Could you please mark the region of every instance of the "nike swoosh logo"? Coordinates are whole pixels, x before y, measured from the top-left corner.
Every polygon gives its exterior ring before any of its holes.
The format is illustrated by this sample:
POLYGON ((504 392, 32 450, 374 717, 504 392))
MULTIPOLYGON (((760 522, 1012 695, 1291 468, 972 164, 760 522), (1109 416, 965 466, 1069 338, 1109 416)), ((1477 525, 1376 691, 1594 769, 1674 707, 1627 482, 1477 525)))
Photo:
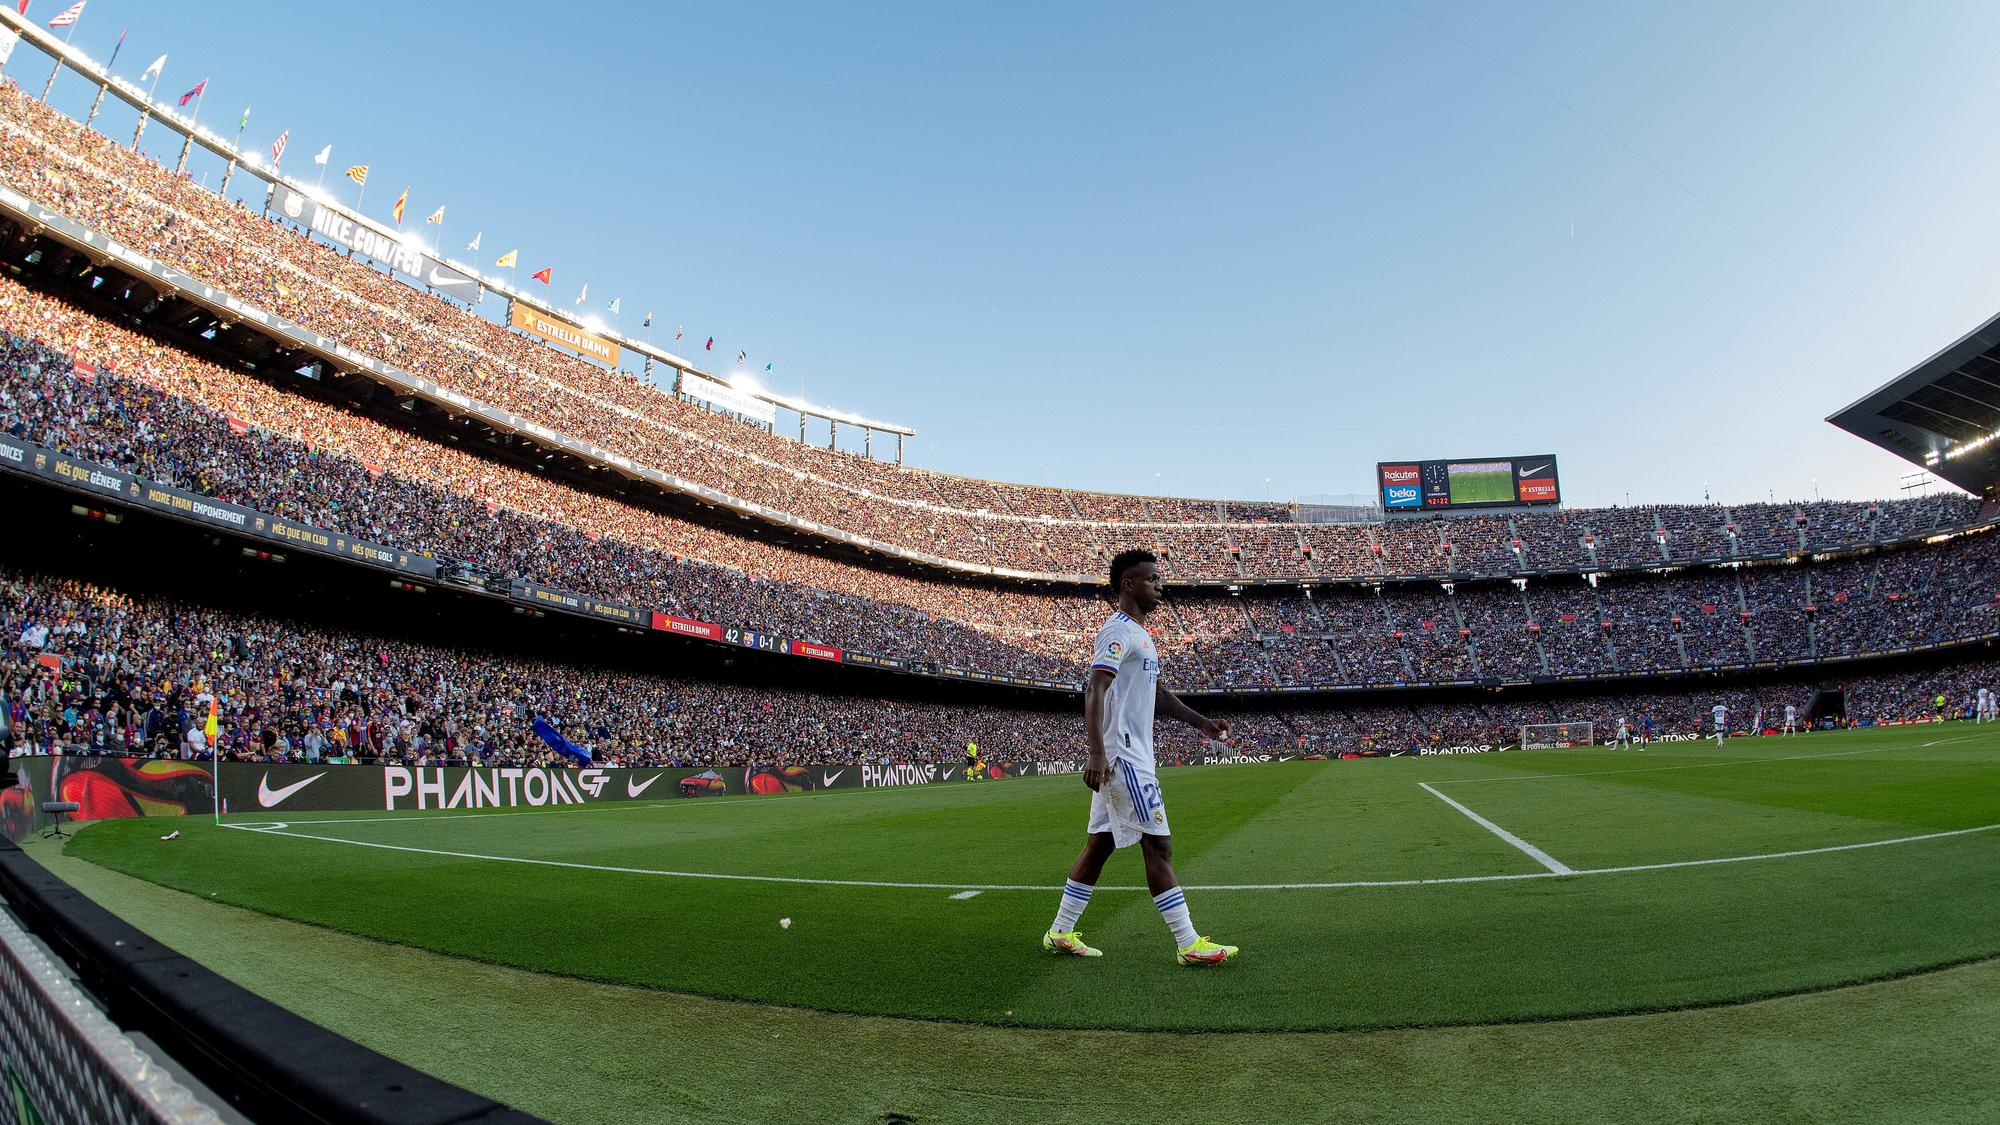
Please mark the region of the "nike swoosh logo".
POLYGON ((260 780, 258 788, 258 798, 261 806, 267 808, 275 807, 295 793, 326 775, 322 773, 273 790, 268 784, 268 772, 260 780))
POLYGON ((628 798, 637 798, 661 778, 664 774, 657 774, 642 784, 638 783, 632 779, 628 778, 627 783, 628 798))
POLYGON ((824 776, 822 782, 823 787, 831 787, 839 777, 846 771, 844 770, 835 771, 824 776))
POLYGON ((1518 475, 1522 477, 1529 477, 1550 467, 1550 463, 1545 463, 1544 465, 1527 468, 1518 468, 1518 475))
POLYGON ((471 284, 472 279, 459 275, 443 276, 439 267, 434 265, 430 271, 429 284, 436 286, 471 284))

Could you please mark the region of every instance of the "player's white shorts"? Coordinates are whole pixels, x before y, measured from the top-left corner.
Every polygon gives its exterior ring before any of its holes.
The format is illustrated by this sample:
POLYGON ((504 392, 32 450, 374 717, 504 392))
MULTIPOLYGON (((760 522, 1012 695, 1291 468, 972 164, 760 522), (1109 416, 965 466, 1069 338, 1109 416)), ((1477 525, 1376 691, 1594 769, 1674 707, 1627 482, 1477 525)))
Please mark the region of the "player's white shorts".
POLYGON ((1112 833, 1115 847, 1122 848, 1137 843, 1142 835, 1171 835, 1159 786, 1153 770, 1120 759, 1111 760, 1111 775, 1093 794, 1087 831, 1092 834, 1112 833))

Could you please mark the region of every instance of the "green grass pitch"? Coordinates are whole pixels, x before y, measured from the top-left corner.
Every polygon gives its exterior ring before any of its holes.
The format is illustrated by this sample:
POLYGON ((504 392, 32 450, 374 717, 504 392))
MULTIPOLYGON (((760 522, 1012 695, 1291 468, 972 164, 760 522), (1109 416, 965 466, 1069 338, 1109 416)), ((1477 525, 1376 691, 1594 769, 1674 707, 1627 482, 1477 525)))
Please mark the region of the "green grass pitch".
POLYGON ((1448 481, 1449 500, 1454 504, 1473 503, 1511 503, 1517 499, 1512 466, 1502 462, 1498 468, 1474 471, 1455 468, 1449 472, 1448 481))
MULTIPOLYGON (((294 814, 279 833, 154 820, 97 823, 80 833, 65 855, 214 902, 310 924, 329 941, 367 938, 485 963, 556 990, 624 986, 636 1025, 655 1018, 644 997, 696 994, 852 1015, 794 1015, 862 1027, 929 1028, 879 1016, 946 1020, 1026 1044, 1079 1029, 1155 1032, 1128 1041, 1184 1044, 1221 1031, 1276 1055, 1328 1032, 1466 1027, 1391 1035, 1492 1037, 1490 1025, 1693 1008, 1820 990, 1994 957, 2000 939, 2000 731, 1951 726, 1656 746, 1644 754, 1600 750, 1163 770, 1180 871, 1197 926, 1245 953, 1220 969, 1179 968, 1129 852, 1115 858, 1081 925, 1107 956, 1093 961, 1047 958, 1036 945, 1080 837, 1086 796, 1077 778, 471 815, 294 814)), ((478 1088, 530 1105, 502 1074, 478 1088)), ((1838 1006, 1864 988, 1781 1004, 1838 1006)), ((1617 1022, 1543 1025, 1607 1035, 1617 1022)), ((516 1014, 525 1029, 549 1017, 526 1006, 516 1014)), ((1656 1028, 1670 1056, 1680 1023, 1656 1028)), ((430 1003, 472 1005, 443 987, 430 1003)))

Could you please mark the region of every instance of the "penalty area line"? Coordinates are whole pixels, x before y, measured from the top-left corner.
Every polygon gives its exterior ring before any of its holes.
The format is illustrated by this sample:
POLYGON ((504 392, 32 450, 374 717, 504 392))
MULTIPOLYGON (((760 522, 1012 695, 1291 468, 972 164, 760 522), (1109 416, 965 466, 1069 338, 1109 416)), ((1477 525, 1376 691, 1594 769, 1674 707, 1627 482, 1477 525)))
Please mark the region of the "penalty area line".
POLYGON ((1550 856, 1545 852, 1515 835, 1456 800, 1444 794, 1427 783, 1419 782, 1420 787, 1507 843, 1530 857, 1556 875, 1568 875, 1573 873, 1573 869, 1550 856))

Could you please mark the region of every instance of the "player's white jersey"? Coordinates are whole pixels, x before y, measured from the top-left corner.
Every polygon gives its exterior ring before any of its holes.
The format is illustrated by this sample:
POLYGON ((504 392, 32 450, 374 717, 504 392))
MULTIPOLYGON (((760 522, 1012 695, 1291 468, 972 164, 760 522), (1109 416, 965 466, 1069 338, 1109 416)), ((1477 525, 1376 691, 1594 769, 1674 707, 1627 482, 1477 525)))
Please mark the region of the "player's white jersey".
POLYGON ((1795 705, 1788 704, 1785 708, 1785 719, 1788 724, 1794 722, 1796 718, 1796 712, 1795 705))
POLYGON ((1144 627, 1123 612, 1115 612, 1097 634, 1090 670, 1111 671, 1116 677, 1106 693, 1101 721, 1101 730, 1107 761, 1124 760, 1150 773, 1155 765, 1153 742, 1156 687, 1160 672, 1160 662, 1154 640, 1144 627))
POLYGON ((1715 729, 1721 729, 1727 726, 1727 707, 1722 704, 1717 704, 1712 708, 1713 722, 1715 729))

